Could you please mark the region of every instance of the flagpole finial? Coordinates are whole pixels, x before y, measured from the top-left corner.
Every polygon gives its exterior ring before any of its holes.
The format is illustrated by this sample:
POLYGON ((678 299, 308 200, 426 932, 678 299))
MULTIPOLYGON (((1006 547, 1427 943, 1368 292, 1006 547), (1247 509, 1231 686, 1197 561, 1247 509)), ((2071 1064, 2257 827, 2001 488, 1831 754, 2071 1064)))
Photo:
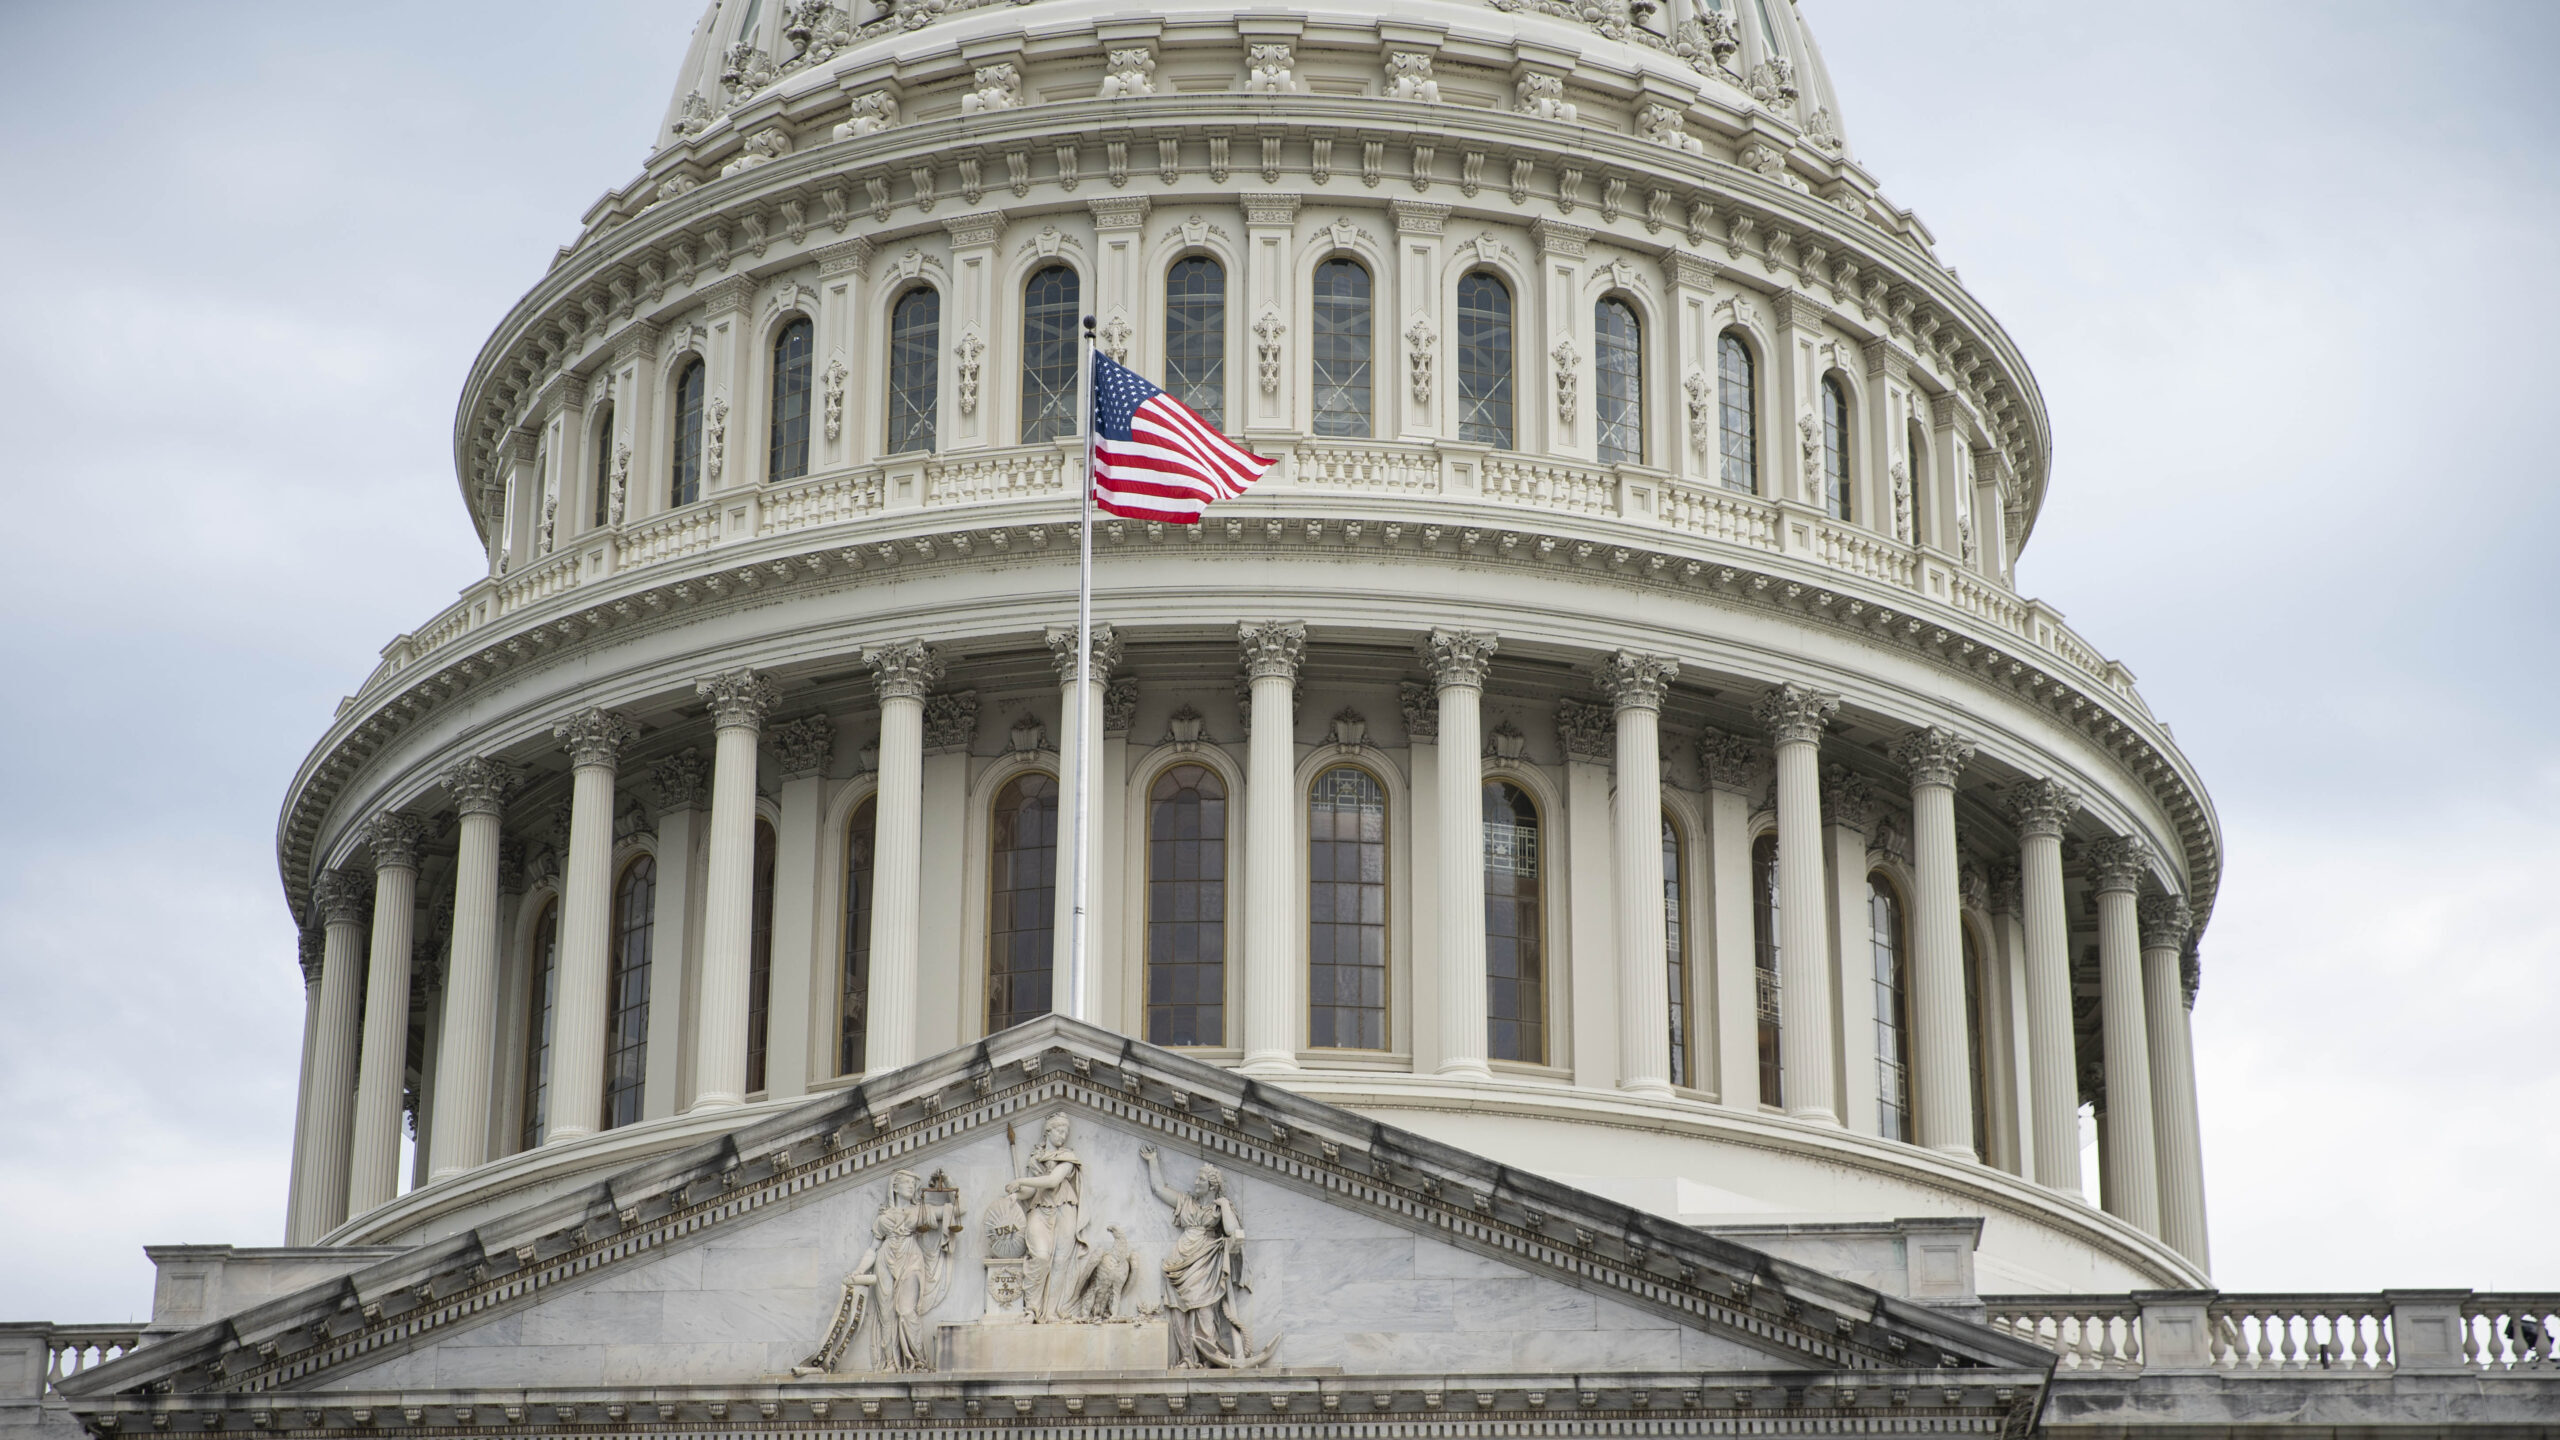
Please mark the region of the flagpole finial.
POLYGON ((1089 340, 1095 337, 1097 330, 1096 316, 1086 314, 1082 319, 1082 327, 1085 337, 1089 340))

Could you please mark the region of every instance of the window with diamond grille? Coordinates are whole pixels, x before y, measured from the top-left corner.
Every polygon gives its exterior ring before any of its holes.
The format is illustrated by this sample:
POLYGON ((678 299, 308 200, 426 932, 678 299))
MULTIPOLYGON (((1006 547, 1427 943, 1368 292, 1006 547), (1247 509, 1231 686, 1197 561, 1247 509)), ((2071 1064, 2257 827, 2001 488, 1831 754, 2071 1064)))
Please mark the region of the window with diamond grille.
POLYGON ((1769 1106, 1783 1105, 1779 965, 1779 891, 1776 835, 1770 833, 1755 840, 1752 853, 1753 877, 1754 970, 1760 1103, 1769 1106))
POLYGON ((772 360, 772 383, 768 477, 777 481, 804 476, 809 469, 809 430, 812 383, 812 324, 804 318, 788 323, 774 341, 772 360))
POLYGON ((1199 765, 1179 765, 1164 772, 1150 789, 1148 829, 1146 999, 1148 1041, 1159 1045, 1212 1046, 1223 1044, 1227 792, 1217 773, 1199 765))
POLYGON ((874 880, 876 802, 867 798, 856 809, 847 826, 843 955, 840 973, 838 1075, 856 1075, 867 1067, 867 1015, 874 880))
POLYGON ((1224 430, 1226 288, 1223 267, 1215 260, 1201 255, 1180 259, 1168 273, 1166 289, 1166 332, 1165 389, 1214 427, 1224 430))
POLYGON ((1826 376, 1822 383, 1822 454, 1824 498, 1826 508, 1833 517, 1846 521, 1852 519, 1850 499, 1850 431, 1849 408, 1845 386, 1835 377, 1826 376))
POLYGON ((1056 779, 1045 774, 1027 773, 1007 782, 996 798, 990 831, 987 1030, 991 1034, 1052 1011, 1053 938, 1059 789, 1056 779))
POLYGON ((656 882, 654 858, 642 853, 627 864, 615 888, 609 984, 607 1046, 602 1124, 608 1129, 636 1123, 641 1117, 645 1067, 656 882))
POLYGON ((1729 488, 1748 493, 1757 493, 1755 369, 1751 353, 1742 339, 1728 330, 1719 339, 1719 452, 1722 482, 1729 488))
POLYGON ((935 447, 938 412, 939 300, 936 290, 919 286, 900 297, 893 309, 889 351, 887 453, 930 451, 935 447))
POLYGON ((1880 1134, 1887 1139, 1909 1142, 1914 1138, 1909 1091, 1908 955, 1902 902, 1893 887, 1880 873, 1869 877, 1871 945, 1875 1002, 1880 1134))
POLYGON ((1527 791, 1507 782, 1493 780, 1483 786, 1484 895, 1489 1055, 1495 1059, 1543 1064, 1547 1058, 1544 996, 1542 875, 1539 814, 1527 791))
POLYGON ((1643 463, 1641 338, 1639 322, 1631 306, 1616 297, 1599 300, 1594 316, 1596 456, 1603 463, 1643 463))
POLYGON ((1370 274, 1354 260, 1335 258, 1318 265, 1312 280, 1313 334, 1311 338, 1314 428, 1318 436, 1365 437, 1372 433, 1372 296, 1370 274))
POLYGON ((1383 788, 1367 771, 1345 765, 1319 775, 1309 795, 1309 943, 1310 1045, 1321 1048, 1384 1049, 1387 1042, 1387 809, 1383 788))
POLYGON ((1514 335, 1512 295, 1498 276, 1478 270, 1460 278, 1457 297, 1456 368, 1460 441, 1506 449, 1514 448, 1514 335))
POLYGON ((706 368, 698 358, 685 366, 676 383, 674 395, 674 431, 670 507, 686 506, 701 499, 703 452, 703 411, 706 368))
POLYGON ((1063 265, 1050 265, 1033 274, 1025 286, 1022 334, 1022 395, 1020 439, 1024 444, 1080 434, 1078 415, 1080 376, 1077 348, 1079 328, 1079 279, 1073 270, 1063 265))

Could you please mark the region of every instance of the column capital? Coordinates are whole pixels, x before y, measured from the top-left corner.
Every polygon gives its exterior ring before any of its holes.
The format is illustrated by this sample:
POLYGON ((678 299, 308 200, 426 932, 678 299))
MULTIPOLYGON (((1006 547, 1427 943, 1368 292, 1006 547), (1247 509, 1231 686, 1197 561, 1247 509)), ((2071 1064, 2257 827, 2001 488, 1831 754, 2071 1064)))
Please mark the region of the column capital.
POLYGON ((1698 744, 1698 761, 1709 788, 1739 793, 1747 791, 1764 756, 1763 746, 1747 737, 1709 726, 1701 732, 1698 744))
MULTIPOLYGON (((1094 622, 1091 652, 1092 677, 1097 683, 1108 684, 1111 673, 1124 657, 1124 647, 1116 629, 1106 622, 1094 622)), ((1061 686, 1074 684, 1077 659, 1077 638, 1075 625, 1050 626, 1044 634, 1061 686)))
POLYGON ((1837 712, 1842 699, 1837 695, 1787 683, 1772 688, 1764 694, 1754 707, 1754 717, 1776 744, 1817 743, 1837 712))
POLYGON ((343 869, 334 869, 321 873, 313 887, 312 908, 325 925, 366 923, 371 907, 371 886, 361 874, 343 869))
POLYGON ((697 682, 697 693, 711 711, 716 729, 759 729, 779 699, 779 690, 769 678, 749 668, 737 668, 697 682))
POLYGON ((1621 650, 1601 661, 1597 682, 1618 711, 1637 710, 1658 711, 1672 681, 1678 674, 1678 663, 1668 657, 1621 650))
POLYGON ((906 699, 921 700, 943 676, 944 664, 939 654, 919 638, 868 649, 863 657, 874 673, 879 700, 906 699))
POLYGON ((501 815, 505 798, 516 786, 518 778, 512 767, 485 757, 471 757, 458 762, 445 771, 438 781, 453 799, 459 815, 501 815))
POLYGON ((1615 733, 1609 707, 1589 700, 1566 696, 1557 701, 1556 725, 1568 759, 1607 765, 1615 755, 1615 733))
POLYGON ((1826 768, 1822 783, 1822 807, 1826 823, 1845 827, 1863 834, 1873 833, 1879 807, 1865 778, 1844 766, 1835 764, 1826 768))
POLYGON ((525 889, 526 845, 519 836, 501 835, 498 846, 498 886, 501 894, 520 895, 525 889))
POLYGON ((1399 682, 1399 702, 1408 740, 1436 740, 1438 732, 1438 705, 1436 691, 1429 685, 1409 680, 1399 682))
POLYGON ((1448 205, 1422 201, 1392 200, 1389 204, 1392 221, 1399 235, 1439 235, 1443 233, 1444 223, 1452 208, 1448 205))
POLYGON ((1136 677, 1124 676, 1106 682, 1104 686, 1104 734, 1124 734, 1134 725, 1139 697, 1139 682, 1136 677))
POLYGON ((639 732, 638 724, 621 713, 596 707, 590 707, 555 725, 553 733, 569 752, 574 769, 595 766, 610 767, 616 764, 620 752, 639 732))
POLYGON ((1989 876, 1973 860, 1962 860, 1958 868, 1957 889, 1961 905, 1965 908, 1978 912, 1989 913, 1992 907, 1992 884, 1989 876))
POLYGON ((773 726, 763 737, 775 755, 782 777, 787 780, 823 775, 831 761, 834 736, 834 724, 825 714, 813 714, 773 726))
POLYGON ((1457 686, 1480 688, 1489 672, 1491 659, 1498 648, 1498 638, 1489 632, 1435 628, 1422 638, 1418 646, 1420 657, 1437 685, 1443 688, 1457 686))
POLYGON ((1240 622, 1237 631, 1242 663, 1249 680, 1276 678, 1294 681, 1303 659, 1307 626, 1298 621, 1267 621, 1263 622, 1240 622))
POLYGON ((2023 876, 2021 866, 2013 860, 1997 867, 1990 875, 1987 896, 1989 909, 1995 914, 2017 917, 2023 916, 2023 876))
POLYGON ((2052 780, 2036 779, 2023 782, 2010 790, 2007 797, 2008 807, 2022 836, 2060 839, 2064 827, 2080 807, 2079 795, 2070 788, 2052 780))
POLYGON ((2141 896, 2137 904, 2137 914, 2143 949, 2169 949, 2182 951, 2192 927, 2192 914, 2182 896, 2164 893, 2141 896))
POLYGON ((702 809, 707 803, 712 772, 711 761, 697 748, 689 747, 681 752, 661 758, 652 766, 652 778, 657 790, 661 812, 702 809))
POLYGON ((923 748, 929 753, 965 751, 973 741, 977 730, 978 699, 976 690, 954 692, 925 698, 923 716, 923 748))
POLYGON ((306 986, 318 983, 322 974, 325 949, 325 926, 305 926, 298 931, 298 961, 306 986))
POLYGON ((376 870, 396 867, 412 869, 417 868, 418 852, 426 839, 427 829, 424 819, 398 811, 383 811, 371 821, 366 831, 376 870))
POLYGON ((1888 749, 1891 758, 1906 770, 1912 787, 1936 786, 1953 788, 1976 753, 1975 743, 1949 731, 1935 727, 1922 727, 1897 736, 1888 749))
POLYGON ((2126 837, 2106 837, 2089 846, 2087 857, 2095 879, 2095 889, 2099 893, 2136 891, 2153 864, 2154 853, 2149 846, 2138 840, 2126 837))

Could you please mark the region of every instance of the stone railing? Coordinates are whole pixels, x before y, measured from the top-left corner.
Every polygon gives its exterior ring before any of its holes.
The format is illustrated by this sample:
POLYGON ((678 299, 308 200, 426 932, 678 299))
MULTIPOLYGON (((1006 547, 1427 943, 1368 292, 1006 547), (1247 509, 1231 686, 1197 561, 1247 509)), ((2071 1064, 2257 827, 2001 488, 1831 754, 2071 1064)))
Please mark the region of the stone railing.
POLYGON ((2478 1294, 2461 1291, 2388 1291, 2375 1294, 2233 1294, 2161 1291, 2115 1296, 1985 1296, 1988 1322, 1993 1328, 2053 1350, 2059 1372, 2146 1370, 2168 1373, 2366 1373, 2405 1370, 2543 1371, 2560 1380, 2560 1295, 2478 1294))
POLYGON ((2538 1366, 2560 1372, 2560 1294, 2477 1294, 2462 1303, 2460 1352, 2466 1361, 2493 1370, 2538 1366))
MULTIPOLYGON (((59 1382, 129 1353, 139 1347, 141 1326, 134 1324, 52 1324, 40 1323, 0 1324, 0 1417, 16 1406, 34 1406, 52 1401, 59 1382)), ((0 1431, 10 1428, 10 1419, 0 1418, 0 1431)))
POLYGON ((2131 1297, 2009 1297, 1988 1303, 1991 1328, 2057 1352, 2059 1370, 2141 1369, 2140 1308, 2131 1297))

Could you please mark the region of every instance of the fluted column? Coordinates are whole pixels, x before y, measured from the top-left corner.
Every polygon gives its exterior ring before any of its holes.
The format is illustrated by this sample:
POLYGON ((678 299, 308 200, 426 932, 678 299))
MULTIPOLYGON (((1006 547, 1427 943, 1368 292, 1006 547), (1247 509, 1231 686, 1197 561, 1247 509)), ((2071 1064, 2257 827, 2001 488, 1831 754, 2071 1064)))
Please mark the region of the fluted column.
POLYGON ((2102 1030, 2107 1124, 2104 1139, 2109 1183, 2101 1189, 2104 1209, 2150 1234, 2160 1234, 2159 1179, 2154 1131, 2149 1046, 2136 900, 2142 879, 2151 867, 2152 852, 2138 840, 2111 837, 2090 848, 2098 907, 2102 1030))
POLYGON ((1670 1006, 1661 830, 1662 812, 1659 724, 1661 704, 1679 667, 1670 658, 1619 651, 1602 664, 1599 679, 1615 710, 1616 797, 1613 836, 1619 1004, 1620 1086, 1633 1092, 1671 1094, 1669 1045, 1670 1006))
POLYGON ((1913 808, 1914 948, 1912 1012, 1918 1140, 1923 1146, 1969 1160, 1974 1159, 1971 1072, 1963 962, 1959 866, 1954 813, 1955 785, 1976 751, 1974 744, 1943 729, 1923 728, 1897 738, 1892 753, 1909 775, 1913 808))
POLYGON ((919 639, 871 649, 865 657, 874 672, 880 707, 878 789, 875 812, 874 897, 866 1059, 869 1073, 881 1073, 913 1063, 917 1051, 923 788, 923 716, 925 697, 942 673, 942 660, 919 639))
MULTIPOLYGON (((1044 635, 1062 687, 1059 780, 1058 839, 1054 877, 1058 922, 1053 927, 1053 967, 1059 1012, 1088 1021, 1095 1020, 1096 968, 1100 948, 1093 937, 1100 935, 1099 913, 1108 903, 1098 882, 1088 883, 1088 937, 1080 993, 1069 994, 1076 886, 1074 826, 1079 794, 1077 757, 1086 734, 1097 736, 1093 783, 1096 797, 1109 793, 1099 769, 1104 694, 1111 672, 1122 658, 1122 644, 1113 626, 1097 621, 1093 628, 1088 684, 1081 697, 1078 692, 1076 627, 1051 626, 1044 635)), ((1098 810, 1087 818, 1093 867, 1102 871, 1102 835, 1098 810)))
POLYGON ((1240 623, 1237 636, 1250 689, 1251 721, 1248 750, 1243 1016, 1244 1068, 1264 1074, 1294 1069, 1301 1016, 1297 936, 1301 933, 1292 911, 1301 893, 1294 756, 1294 692, 1305 644, 1306 626, 1293 620, 1240 623))
POLYGON ((298 1076, 296 1115, 288 1186, 285 1243, 291 1245, 305 1244, 309 1226, 303 1211, 303 1177, 308 1167, 312 1110, 311 1073, 320 1014, 322 966, 325 940, 320 930, 306 925, 298 934, 298 962, 305 981, 305 1013, 298 1076))
POLYGON ((759 734, 778 694, 770 680, 743 667, 697 683, 697 692, 711 712, 715 728, 714 765, 704 908, 703 958, 698 1007, 695 1099, 689 1111, 717 1110, 742 1105, 746 1091, 752 951, 756 787, 759 734))
POLYGON ((353 1117, 366 929, 371 889, 360 876, 343 870, 323 873, 314 885, 312 910, 324 925, 320 1011, 316 1024, 310 1077, 304 1095, 308 1140, 297 1188, 305 1241, 312 1241, 338 1227, 347 1218, 351 1125, 353 1117))
POLYGON ((2162 1240, 2201 1268, 2210 1267, 2201 1163, 2201 1149, 2182 958, 2193 919, 2183 899, 2174 895, 2144 895, 2138 906, 2155 1139, 2158 1156, 2162 1240))
POLYGON ((354 1117, 351 1132, 348 1215, 360 1216, 396 1197, 404 1095, 418 848, 424 839, 423 821, 398 812, 385 812, 372 822, 369 835, 375 867, 375 898, 354 1117))
POLYGON ((1422 641, 1422 659, 1433 675, 1438 700, 1437 785, 1439 843, 1438 887, 1442 1039, 1439 1073, 1489 1078, 1480 697, 1498 641, 1488 632, 1435 629, 1422 641))
POLYGON ((555 727, 554 734, 569 750, 572 767, 571 821, 557 944, 556 978, 543 1145, 563 1143, 592 1134, 601 1126, 609 999, 610 894, 616 772, 620 750, 637 734, 637 724, 619 713, 591 707, 555 727))
POLYGON ((1751 788, 1761 771, 1762 747, 1746 737, 1710 727, 1699 736, 1699 770, 1707 785, 1713 908, 1713 977, 1716 1024, 1716 1090, 1720 1104, 1755 1112, 1762 1103, 1758 1052, 1760 1013, 1750 828, 1751 788))
POLYGON ((2078 1086, 2060 845, 2063 828, 2080 803, 2075 793, 2053 781, 2035 780, 2022 785, 2009 797, 2021 842, 2020 871, 2022 922, 2026 954, 2027 1006, 2034 1143, 2034 1178, 2038 1184, 2074 1198, 2082 1196, 2078 1123, 2078 1086))
POLYGON ((453 766, 441 780, 454 799, 459 820, 451 951, 447 969, 438 1060, 437 1117, 431 1135, 428 1175, 431 1182, 486 1162, 493 1045, 497 1025, 496 986, 500 825, 504 799, 514 778, 506 766, 484 758, 469 758, 453 766))
POLYGON ((1835 1092, 1830 975, 1830 927, 1824 912, 1827 895, 1821 828, 1820 737, 1840 705, 1838 697, 1786 683, 1766 693, 1754 712, 1774 745, 1777 779, 1781 1085, 1785 1109, 1790 1116, 1822 1124, 1840 1124, 1835 1092))

